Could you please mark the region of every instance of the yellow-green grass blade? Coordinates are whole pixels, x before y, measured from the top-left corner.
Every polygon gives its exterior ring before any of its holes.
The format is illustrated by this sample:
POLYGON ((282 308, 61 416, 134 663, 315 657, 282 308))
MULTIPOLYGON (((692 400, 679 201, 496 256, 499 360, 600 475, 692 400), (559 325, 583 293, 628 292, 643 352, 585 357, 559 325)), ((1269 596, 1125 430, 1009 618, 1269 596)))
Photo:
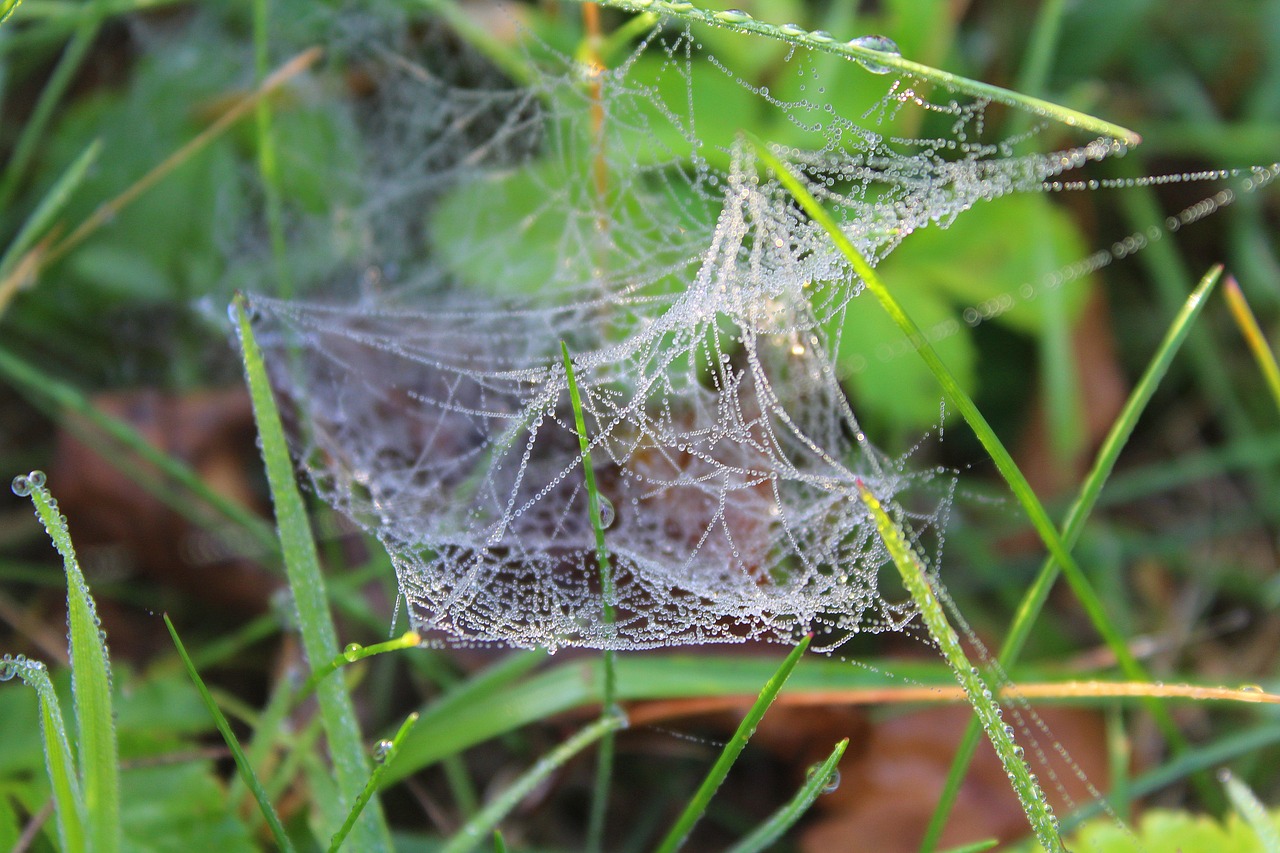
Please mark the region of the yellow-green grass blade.
POLYGON ((1002 721, 998 704, 965 654, 959 639, 934 591, 925 568, 898 525, 892 520, 878 499, 860 480, 856 486, 863 503, 873 518, 886 548, 932 639, 964 690, 970 704, 993 746, 1022 805, 1038 841, 1046 851, 1062 851, 1062 847, 1054 817, 1043 792, 1029 770, 1012 738, 1012 729, 1002 721))
MULTIPOLYGON (((1062 528, 1062 542, 1069 548, 1074 546, 1099 498, 1122 450, 1176 355, 1180 350, 1222 273, 1220 265, 1207 271, 1171 323, 1142 376, 1129 396, 1099 449, 1093 465, 1066 515, 1062 528)), ((1051 556, 1044 563, 1019 605, 1009 631, 997 656, 998 663, 1007 670, 1015 663, 1048 596, 1057 572, 1055 561, 1051 556)), ((932 849, 936 844, 966 773, 979 737, 977 720, 971 721, 958 749, 948 779, 926 832, 922 850, 932 849)))
POLYGON ((812 639, 811 634, 801 639, 768 681, 730 739, 723 748, 717 760, 688 804, 656 849, 660 853, 671 853, 679 848, 702 816, 716 791, 743 750, 768 708, 773 702, 807 649, 812 639))
POLYGON ((832 778, 838 778, 837 767, 849 743, 847 738, 837 744, 828 758, 811 769, 804 784, 792 799, 763 823, 731 848, 729 853, 754 853, 771 849, 792 826, 804 815, 820 795, 832 790, 832 778))

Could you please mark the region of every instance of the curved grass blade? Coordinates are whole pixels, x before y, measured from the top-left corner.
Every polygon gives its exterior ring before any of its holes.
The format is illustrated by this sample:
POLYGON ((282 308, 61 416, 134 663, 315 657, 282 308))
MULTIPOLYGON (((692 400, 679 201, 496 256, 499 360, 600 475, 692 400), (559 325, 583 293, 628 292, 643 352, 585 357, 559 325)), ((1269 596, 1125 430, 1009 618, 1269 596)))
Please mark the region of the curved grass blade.
POLYGON ((235 761, 240 777, 251 791, 279 849, 290 852, 294 849, 280 820, 252 766, 245 755, 225 716, 221 711, 198 672, 167 613, 163 619, 185 668, 200 694, 235 761))
POLYGON ((807 649, 812 639, 812 633, 803 637, 764 686, 756 700, 730 739, 692 799, 657 848, 658 853, 670 853, 681 846, 706 809, 712 797, 745 747, 757 726, 807 649))
POLYGON ((6 654, 0 661, 0 680, 7 680, 15 675, 36 692, 39 704, 41 729, 47 770, 52 790, 55 816, 62 849, 71 853, 81 853, 87 849, 85 806, 76 771, 59 702, 44 664, 19 657, 15 659, 6 654))
MULTIPOLYGON (((701 9, 688 2, 669 2, 665 0, 599 0, 600 5, 637 13, 649 13, 764 37, 802 47, 834 54, 870 67, 888 68, 908 76, 937 84, 949 90, 1005 104, 1039 117, 1112 138, 1128 145, 1141 143, 1141 137, 1131 130, 1070 108, 905 59, 898 55, 862 46, 857 41, 843 42, 821 33, 806 32, 794 26, 784 28, 754 19, 740 11, 723 12, 701 9)), ((574 0, 581 3, 592 0, 574 0)))
MULTIPOLYGON (((603 604, 603 619, 606 626, 612 626, 615 621, 613 576, 606 546, 600 498, 591 457, 580 393, 567 344, 561 340, 561 349, 580 447, 588 500, 589 514, 595 537, 596 555, 601 580, 603 604)), ((611 734, 602 738, 598 754, 598 762, 587 836, 587 850, 600 850, 613 766, 614 740, 611 734)), ((603 678, 602 713, 619 713, 616 701, 615 650, 604 649, 602 659, 603 678)))
POLYGON ((1039 785, 1032 776, 1011 736, 1011 730, 1001 721, 999 706, 963 651, 959 638, 950 624, 929 580, 927 571, 901 531, 872 492, 859 479, 857 488, 863 503, 875 521, 879 533, 931 637, 963 688, 969 702, 993 746, 1020 801, 1039 843, 1046 851, 1059 851, 1063 849, 1053 814, 1039 785))
POLYGON ((375 655, 417 647, 422 642, 421 637, 417 632, 412 630, 405 633, 398 638, 369 646, 353 643, 348 644, 340 654, 336 655, 323 665, 314 669, 306 681, 299 689, 292 704, 297 704, 314 692, 321 681, 344 666, 375 655))
POLYGON ((745 838, 731 848, 729 853, 754 853, 769 849, 805 814, 819 796, 830 789, 832 776, 838 773, 836 768, 849 743, 847 738, 838 743, 828 758, 820 764, 812 768, 805 783, 791 800, 745 838))
POLYGON ((387 761, 394 757, 395 752, 418 720, 420 715, 416 712, 412 712, 391 739, 380 741, 375 748, 375 766, 365 786, 343 824, 330 840, 329 853, 336 853, 354 825, 360 814, 375 794, 378 788, 380 778, 385 770, 387 761))
MULTIPOLYGON (((338 651, 335 631, 308 514, 296 483, 284 431, 269 382, 263 356, 248 318, 244 296, 238 294, 233 304, 233 318, 242 347, 244 362, 278 527, 283 555, 306 655, 312 665, 332 659, 338 651)), ((354 803, 364 787, 369 771, 352 702, 343 682, 327 678, 318 683, 316 691, 339 791, 346 802, 354 803)), ((375 800, 366 810, 354 829, 353 842, 361 851, 384 851, 392 849, 390 835, 381 808, 375 800)))
MULTIPOLYGON (((943 362, 916 323, 903 309, 891 292, 826 209, 818 202, 795 174, 761 143, 753 142, 756 152, 812 219, 821 225, 856 274, 903 332, 934 375, 951 405, 963 416, 1004 478, 1097 631, 1114 655, 1122 670, 1131 681, 1146 681, 1150 679, 1107 614, 1103 603, 1076 562, 1031 486, 985 418, 943 362)), ((1157 701, 1151 701, 1148 707, 1162 733, 1176 749, 1185 749, 1185 742, 1169 714, 1157 701)), ((1050 586, 1058 571, 1054 568, 1045 582, 1050 586)))
POLYGON ((442 849, 440 853, 464 853, 475 848, 483 839, 523 799, 552 773, 594 742, 626 726, 626 719, 619 715, 609 714, 602 717, 553 750, 522 775, 452 837, 442 849))
POLYGON ((64 516, 60 514, 57 502, 44 485, 45 479, 43 472, 34 471, 24 477, 14 478, 14 493, 30 495, 36 514, 63 560, 67 579, 67 597, 73 701, 77 725, 80 774, 88 835, 93 841, 94 850, 109 853, 121 848, 120 817, 119 758, 112 706, 110 664, 95 604, 78 562, 64 516))
POLYGON ((0 0, 0 24, 4 23, 22 3, 22 0, 0 0))
MULTIPOLYGON (((1161 343, 1101 445, 1094 463, 1079 492, 1068 511, 1062 526, 1062 540, 1067 549, 1074 546, 1136 424, 1188 335, 1222 273, 1222 266, 1216 266, 1207 271, 1171 323, 1161 343)), ((999 665, 1007 669, 1015 663, 1046 600, 1057 573, 1053 556, 1047 558, 1019 605, 1014 620, 997 656, 999 665)), ((929 850, 935 846, 959 791, 979 738, 979 728, 976 720, 970 722, 959 746, 946 783, 928 827, 921 850, 929 850)))
POLYGON ((1280 410, 1280 368, 1263 332, 1242 291, 1233 276, 1228 276, 1224 286, 1224 291, 1231 313, 1264 377, 1276 406, 1280 410))

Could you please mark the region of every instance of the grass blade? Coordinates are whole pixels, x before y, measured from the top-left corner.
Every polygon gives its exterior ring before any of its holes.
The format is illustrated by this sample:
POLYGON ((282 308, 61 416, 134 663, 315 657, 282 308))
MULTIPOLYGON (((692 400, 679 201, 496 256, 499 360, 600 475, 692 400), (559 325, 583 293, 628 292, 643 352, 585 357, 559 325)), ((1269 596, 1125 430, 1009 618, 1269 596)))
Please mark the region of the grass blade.
POLYGON ((1243 293, 1234 277, 1228 276, 1224 286, 1224 291, 1231 313, 1259 367, 1267 383, 1269 390, 1278 409, 1280 409, 1280 368, 1262 330, 1243 293))
POLYGON ((21 4, 22 0, 0 0, 0 24, 4 23, 13 13, 17 8, 21 4))
POLYGON ((1264 853, 1280 853, 1280 834, 1266 807, 1246 784, 1225 769, 1219 772, 1219 777, 1225 788, 1234 809, 1253 831, 1264 853))
MULTIPOLYGON (((963 416, 995 464, 1063 574, 1080 604, 1128 678, 1134 681, 1146 681, 1150 679, 1107 614, 1101 600, 1074 559, 1029 483, 972 399, 966 394, 917 325, 903 309, 891 292, 826 209, 818 202, 794 173, 763 145, 755 143, 756 152, 812 219, 821 225, 856 274, 903 332, 934 375, 951 405, 963 416)), ((1178 749, 1184 748, 1185 743, 1172 719, 1158 702, 1153 701, 1147 706, 1165 737, 1178 749)), ((1053 569, 1045 581, 1049 586, 1056 577, 1058 569, 1053 569)))
POLYGON ((418 720, 420 715, 414 711, 408 717, 394 736, 390 739, 380 741, 375 748, 375 766, 370 777, 343 824, 330 840, 329 853, 336 853, 354 825, 360 814, 373 797, 378 789, 379 782, 388 761, 394 757, 395 752, 418 720))
POLYGON ((670 853, 681 846, 706 809, 712 797, 745 747, 757 726, 807 649, 813 637, 810 633, 804 637, 788 655, 778 669, 766 683, 752 706, 723 750, 699 788, 657 849, 661 853, 670 853))
MULTIPOLYGON (((47 138, 47 130, 59 103, 74 79, 89 49, 99 34, 104 16, 100 0, 91 0, 86 5, 89 13, 80 20, 40 93, 39 97, 15 144, 0 180, 0 210, 8 209, 24 178, 29 175, 31 161, 47 138)), ((11 9, 3 13, 6 18, 11 9)))
POLYGON ((324 664, 314 669, 297 693, 293 704, 299 703, 316 690, 320 682, 339 669, 347 665, 378 654, 417 647, 422 641, 420 635, 414 631, 408 631, 398 638, 366 647, 357 643, 350 643, 337 655, 324 664))
POLYGON ((36 692, 40 709, 40 720, 47 771, 52 789, 55 815, 62 849, 71 853, 80 853, 87 849, 85 807, 59 702, 44 664, 29 660, 22 656, 12 657, 6 654, 0 661, 0 681, 7 681, 16 675, 36 692))
POLYGON ((163 619, 185 668, 200 694, 235 761, 240 777, 251 791, 279 849, 290 852, 294 849, 280 820, 252 766, 245 755, 225 716, 221 711, 198 672, 167 613, 163 619))
MULTIPOLYGON (((338 652, 336 636, 308 514, 296 484, 286 438, 267 375, 265 363, 248 318, 244 296, 238 296, 233 304, 233 315, 243 352, 246 374, 252 400, 287 573, 297 613, 304 650, 313 668, 333 658, 338 652)), ((354 803, 362 793, 369 771, 352 702, 341 680, 325 679, 318 684, 316 691, 339 792, 348 803, 354 803)), ((362 851, 391 850, 390 836, 381 809, 375 800, 354 828, 353 844, 362 851)))
MULTIPOLYGON (((269 554, 278 553, 280 545, 269 525, 242 505, 211 489, 198 474, 182 461, 160 450, 128 423, 102 412, 77 388, 59 380, 0 346, 0 374, 16 386, 34 402, 51 411, 57 420, 69 413, 80 417, 169 478, 189 491, 225 519, 246 533, 269 554)), ((135 477, 136 473, 129 460, 116 454, 103 454, 102 458, 128 476, 135 477)), ((192 513, 190 507, 180 503, 173 507, 200 526, 208 526, 208 520, 192 513)))
POLYGON ((95 851, 113 851, 121 848, 118 748, 112 707, 110 664, 95 605, 77 559, 65 519, 60 513, 57 502, 45 486, 45 475, 37 470, 13 480, 13 491, 21 496, 30 496, 39 519, 63 560, 67 579, 67 599, 73 698, 77 726, 80 778, 85 807, 86 827, 95 851))
POLYGON ((625 717, 610 714, 603 716, 548 754, 522 775, 498 797, 456 833, 442 849, 440 853, 464 853, 475 848, 513 808, 552 773, 594 742, 626 726, 625 717))
POLYGON ((102 146, 100 140, 95 140, 86 147, 49 189, 0 257, 0 280, 6 281, 6 289, 0 292, 0 315, 16 293, 26 281, 22 276, 7 279, 9 273, 19 257, 31 247, 61 211, 67 201, 80 184, 100 153, 102 146))
POLYGON ((905 75, 934 83, 949 90, 1015 107, 1040 118, 1052 120, 1089 132, 1109 137, 1130 145, 1138 144, 1142 138, 1131 130, 1070 108, 908 60, 899 56, 813 33, 804 32, 789 28, 785 31, 772 24, 756 20, 741 12, 719 12, 698 8, 687 2, 668 2, 664 0, 599 0, 600 5, 636 13, 650 13, 786 42, 797 46, 834 54, 859 63, 888 68, 905 75))
MULTIPOLYGON (((1142 376, 1129 396, 1099 449, 1095 462, 1067 513, 1062 528, 1062 540, 1067 548, 1074 546, 1135 426, 1190 332, 1222 273, 1222 266, 1216 266, 1207 271, 1175 317, 1142 376)), ((1057 573, 1055 561, 1051 556, 1045 562, 1020 603, 1013 622, 997 656, 998 664, 1007 670, 1017 661, 1033 625, 1047 598, 1057 573)), ((927 830, 921 849, 928 850, 935 846, 968 768, 978 741, 979 727, 976 720, 970 722, 956 754, 948 779, 927 830)))
POLYGON ((1001 720, 999 706, 963 651, 959 638, 950 624, 930 582, 927 571, 899 528, 889 516, 877 497, 859 480, 857 486, 862 501, 875 521, 879 533, 933 641, 955 674, 994 748, 1022 805, 1039 843, 1046 851, 1062 851, 1062 847, 1054 817, 1043 792, 1020 755, 1021 751, 1012 740, 1011 731, 1001 720))
MULTIPOLYGON (((561 348, 580 447, 588 500, 589 514, 595 537, 596 555, 601 580, 603 604, 603 619, 606 626, 611 626, 615 623, 614 601, 615 595, 612 572, 606 546, 600 496, 591 457, 580 393, 567 344, 561 340, 561 348)), ((600 850, 603 833, 604 820, 608 802, 614 750, 614 738, 609 734, 602 738, 598 756, 597 770, 587 834, 587 850, 600 850)), ((606 714, 618 712, 616 696, 615 650, 605 648, 602 659, 603 678, 602 713, 606 714)))
POLYGON ((755 853, 771 848, 811 806, 818 796, 831 789, 831 778, 838 773, 836 768, 849 743, 847 738, 838 743, 829 757, 811 770, 805 783, 791 800, 747 836, 730 849, 730 853, 755 853))

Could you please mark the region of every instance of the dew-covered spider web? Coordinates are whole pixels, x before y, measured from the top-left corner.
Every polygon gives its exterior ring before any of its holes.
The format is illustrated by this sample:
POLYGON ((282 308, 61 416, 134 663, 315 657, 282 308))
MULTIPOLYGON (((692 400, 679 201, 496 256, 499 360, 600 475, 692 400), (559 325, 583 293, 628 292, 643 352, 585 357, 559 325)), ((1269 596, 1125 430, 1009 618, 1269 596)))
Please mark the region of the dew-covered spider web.
POLYGON ((333 58, 353 90, 350 119, 364 141, 348 172, 332 177, 345 204, 326 227, 334 263, 316 263, 328 285, 306 300, 253 297, 255 323, 302 460, 319 495, 377 536, 392 555, 411 623, 434 642, 626 649, 752 639, 788 640, 813 630, 830 647, 856 632, 901 629, 914 621, 914 606, 877 577, 889 559, 854 486, 860 478, 889 505, 937 570, 953 476, 880 453, 865 432, 835 368, 845 311, 879 311, 827 234, 804 214, 738 129, 749 129, 798 174, 873 265, 920 228, 944 228, 973 205, 1018 191, 1033 191, 1123 147, 1105 138, 1049 154, 1017 154, 1047 126, 1037 122, 1017 138, 991 141, 985 125, 990 103, 801 47, 749 36, 736 48, 718 34, 660 18, 575 51, 523 32, 516 51, 484 59, 443 28, 390 24, 345 30, 333 58), (605 511, 616 617, 608 623, 560 342, 571 352, 605 511), (765 88, 748 72, 758 50, 783 54, 785 75, 765 88))

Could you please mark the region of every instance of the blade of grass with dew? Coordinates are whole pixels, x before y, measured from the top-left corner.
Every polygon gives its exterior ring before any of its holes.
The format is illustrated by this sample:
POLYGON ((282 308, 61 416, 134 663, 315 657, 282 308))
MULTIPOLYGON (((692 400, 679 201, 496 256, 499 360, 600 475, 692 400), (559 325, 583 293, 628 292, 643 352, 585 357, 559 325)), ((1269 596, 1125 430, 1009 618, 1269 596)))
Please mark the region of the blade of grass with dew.
MULTIPOLYGON (((233 317, 240 342, 280 537, 280 541, 307 659, 315 666, 334 657, 338 652, 336 635, 306 507, 297 488, 284 430, 269 382, 262 352, 255 339, 243 296, 238 294, 233 304, 233 317)), ((369 772, 351 698, 341 680, 323 680, 316 691, 339 792, 347 803, 353 803, 362 791, 369 772)), ((362 851, 390 851, 390 835, 381 808, 376 801, 367 808, 354 829, 353 844, 362 851)))
MULTIPOLYGON (((61 211, 70 197, 79 186, 101 152, 102 146, 101 140, 93 140, 76 158, 57 179, 40 200, 0 258, 0 280, 6 280, 18 258, 31 247, 61 211)), ((14 287, 0 293, 0 316, 3 312, 24 280, 20 277, 13 277, 14 287)))
POLYGON ((16 675, 37 693, 40 711, 40 721, 47 771, 52 791, 55 817, 62 849, 71 853, 80 853, 87 850, 85 805, 74 763, 60 704, 44 664, 26 659, 15 659, 5 655, 0 661, 0 680, 7 680, 16 675))
MULTIPOLYGON (((755 20, 740 11, 723 12, 698 8, 687 2, 668 2, 664 0, 598 0, 600 5, 635 13, 655 14, 678 20, 707 25, 746 34, 756 35, 810 49, 834 54, 864 65, 888 68, 905 75, 939 85, 949 90, 1015 107, 1041 118, 1059 122, 1086 132, 1099 134, 1129 145, 1139 144, 1141 137, 1131 130, 1076 110, 909 60, 893 53, 872 49, 854 41, 846 42, 788 27, 786 31, 773 24, 755 20)), ((593 0, 573 0, 579 4, 593 0)))
POLYGON ((832 776, 838 775, 837 766, 849 743, 847 738, 838 743, 826 760, 812 768, 805 783, 791 800, 747 836, 730 848, 729 853, 757 853, 771 848, 808 810, 820 795, 830 790, 832 776))
MULTIPOLYGON (((1173 360, 1182 347, 1222 273, 1222 266, 1216 266, 1207 271, 1175 316, 1142 376, 1128 398, 1100 447, 1094 463, 1063 521, 1061 539, 1067 549, 1075 546, 1124 447, 1173 360)), ((1019 605, 1008 633, 997 655, 997 663, 1006 670, 1016 662, 1057 576, 1057 564, 1051 554, 1046 560, 1019 605)), ((921 850, 930 850, 935 846, 959 791, 979 738, 977 720, 970 722, 958 748, 948 778, 927 829, 921 850)))
MULTIPOLYGON (((816 200, 795 174, 761 143, 752 141, 758 156, 775 174, 811 218, 822 226, 857 275, 903 332, 939 382, 944 394, 965 419, 1004 478, 1054 560, 1058 563, 1072 590, 1096 629, 1113 653, 1127 677, 1134 681, 1150 680, 1109 617, 1099 597, 1059 536, 1053 523, 1025 477, 977 407, 942 361, 917 325, 905 312, 876 272, 861 255, 827 210, 816 200)), ((1184 742, 1172 718, 1154 701, 1149 708, 1163 734, 1178 749, 1184 742)))
MULTIPOLYGON (((0 374, 26 394, 33 402, 50 404, 55 420, 63 412, 78 415, 189 491, 227 520, 246 533, 269 553, 278 553, 279 542, 267 523, 240 504, 211 489, 198 474, 182 461, 160 450, 129 424, 101 411, 78 389, 55 378, 0 346, 0 374)), ((119 465, 123 473, 128 475, 127 460, 113 454, 102 456, 106 462, 119 465)), ((174 508, 203 526, 208 521, 191 515, 190 510, 179 503, 174 508)))
MULTIPOLYGON (((614 602, 615 594, 613 577, 606 545, 600 498, 590 453, 590 447, 580 393, 567 344, 561 340, 561 349, 579 442, 588 499, 589 514, 595 537, 596 557, 601 581, 603 604, 603 619, 607 630, 611 630, 615 620, 614 602)), ((587 850, 600 850, 608 801, 614 753, 614 739, 611 734, 602 738, 599 750, 593 797, 588 825, 587 850)), ((602 693, 602 714, 620 713, 616 701, 616 679, 615 666, 616 652, 612 649, 604 649, 602 655, 603 688, 602 693)))
POLYGON ((1266 853, 1280 853, 1280 835, 1265 806, 1250 787, 1236 777, 1227 768, 1219 771, 1219 778, 1223 785, 1234 810, 1241 817, 1254 833, 1261 848, 1266 853))
POLYGON ((97 38, 104 18, 99 0, 91 0, 86 5, 90 11, 78 24, 42 89, 30 116, 25 123, 0 178, 0 210, 9 208, 22 182, 29 174, 31 161, 38 152, 40 146, 47 138, 48 127, 60 102, 74 79, 89 49, 97 38))
POLYGON ((73 702, 77 726, 80 778, 85 807, 86 830, 95 850, 107 853, 121 849, 119 761, 111 694, 110 664, 94 601, 79 565, 66 522, 48 489, 42 472, 34 471, 24 477, 14 478, 14 493, 29 495, 38 517, 63 560, 67 581, 67 598, 73 702))
POLYGON ((280 820, 253 768, 244 753, 238 740, 195 666, 167 613, 162 616, 182 663, 214 720, 216 726, 232 755, 241 778, 251 791, 279 849, 291 852, 294 848, 280 820))
POLYGON ((619 715, 609 714, 600 718, 546 755, 508 787, 492 802, 457 832, 441 849, 441 853, 464 853, 475 848, 498 823, 549 776, 576 755, 601 738, 627 726, 625 718, 619 715))
POLYGON ((1228 276, 1224 286, 1224 292, 1233 318, 1261 371, 1277 408, 1280 409, 1280 368, 1262 330, 1241 289, 1233 276, 1228 276))
POLYGON ((860 479, 856 485, 860 498, 874 520, 881 538, 934 643, 955 674, 997 754, 1018 797, 1039 843, 1046 851, 1062 851, 1062 846, 1054 817, 1043 792, 1023 760, 1022 751, 1012 740, 1012 729, 1002 721, 998 703, 967 658, 960 642, 932 588, 926 569, 898 526, 889 516, 880 502, 860 479))
POLYGON ((702 816, 715 793, 746 745, 768 708, 777 696, 810 644, 813 634, 807 634, 794 648, 760 691, 759 695, 720 754, 717 760, 692 798, 656 849, 660 853, 671 853, 679 848, 702 816))
POLYGON ((380 777, 385 770, 386 762, 393 758, 396 750, 419 719, 419 713, 413 712, 406 719, 392 738, 380 741, 376 746, 374 757, 375 765, 369 779, 343 824, 330 840, 329 853, 337 853, 360 814, 376 793, 380 777))
POLYGON ((369 657, 388 652, 397 651, 416 647, 422 642, 421 637, 416 631, 408 631, 398 638, 369 646, 353 643, 348 644, 340 654, 336 655, 327 662, 313 669, 307 680, 298 691, 293 701, 295 705, 309 697, 323 680, 343 667, 369 657))

